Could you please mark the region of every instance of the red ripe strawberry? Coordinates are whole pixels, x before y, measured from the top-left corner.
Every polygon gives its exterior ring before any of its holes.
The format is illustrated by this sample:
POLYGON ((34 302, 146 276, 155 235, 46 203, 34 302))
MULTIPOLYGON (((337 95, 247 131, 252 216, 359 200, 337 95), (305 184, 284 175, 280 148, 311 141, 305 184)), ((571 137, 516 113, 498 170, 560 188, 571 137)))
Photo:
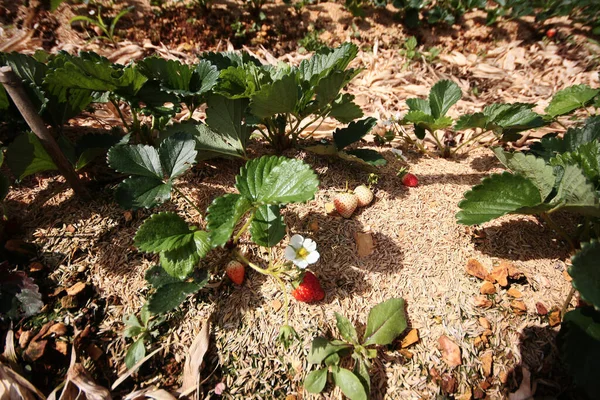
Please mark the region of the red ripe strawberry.
POLYGON ((227 264, 226 269, 226 274, 232 282, 238 285, 242 285, 244 281, 245 275, 245 266, 241 263, 237 261, 233 260, 227 264))
POLYGON ((292 296, 297 300, 303 302, 309 303, 317 301, 323 300, 325 294, 317 278, 314 274, 309 271, 306 271, 303 276, 301 283, 292 291, 292 296))
POLYGON ((357 196, 351 193, 340 193, 335 196, 334 201, 334 205, 336 209, 341 216, 345 218, 350 218, 352 214, 358 206, 358 200, 357 196))
POLYGON ((557 32, 555 28, 551 28, 546 31, 546 36, 551 39, 554 38, 557 32))
POLYGON ((418 185, 418 178, 413 174, 409 172, 404 168, 403 168, 398 172, 398 176, 401 178, 401 182, 404 186, 411 187, 417 187, 418 185))
POLYGON ((368 187, 364 185, 360 185, 354 189, 354 193, 358 200, 358 205, 359 207, 363 207, 369 204, 370 204, 374 197, 372 192, 368 187))

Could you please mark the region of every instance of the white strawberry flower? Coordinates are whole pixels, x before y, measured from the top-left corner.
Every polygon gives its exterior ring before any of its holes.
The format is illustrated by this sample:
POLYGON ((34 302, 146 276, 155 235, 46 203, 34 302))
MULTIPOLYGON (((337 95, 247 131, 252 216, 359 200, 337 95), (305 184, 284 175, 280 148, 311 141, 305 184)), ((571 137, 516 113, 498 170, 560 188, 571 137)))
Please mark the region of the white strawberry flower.
POLYGON ((403 154, 402 150, 394 148, 393 147, 390 151, 400 159, 406 162, 407 160, 405 156, 403 154))
POLYGON ((297 234, 294 234, 285 250, 285 254, 284 255, 286 259, 291 261, 297 266, 302 269, 306 268, 309 264, 313 264, 317 262, 320 256, 316 249, 317 246, 315 241, 297 234))

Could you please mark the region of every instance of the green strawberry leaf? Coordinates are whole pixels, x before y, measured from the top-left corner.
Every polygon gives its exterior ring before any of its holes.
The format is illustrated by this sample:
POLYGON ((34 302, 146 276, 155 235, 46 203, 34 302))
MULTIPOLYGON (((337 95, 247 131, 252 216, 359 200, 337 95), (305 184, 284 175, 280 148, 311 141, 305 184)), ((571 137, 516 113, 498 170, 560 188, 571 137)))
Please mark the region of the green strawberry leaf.
POLYGON ((458 204, 461 211, 457 213, 457 219, 460 224, 471 225, 483 223, 507 214, 516 212, 527 213, 528 208, 542 206, 542 198, 539 190, 532 181, 521 175, 516 175, 505 172, 501 174, 493 174, 464 194, 464 199, 458 204))
POLYGON ((159 265, 154 265, 146 271, 145 276, 146 281, 154 288, 157 289, 163 286, 180 281, 181 280, 170 275, 159 265))
POLYGON ((280 209, 278 205, 262 205, 255 211, 253 219, 250 226, 250 231, 253 241, 260 246, 267 247, 272 247, 278 244, 283 238, 286 232, 286 225, 280 213, 280 209))
POLYGON ((210 240, 213 247, 223 246, 230 239, 237 224, 244 214, 252 208, 251 202, 247 198, 237 194, 226 194, 226 195, 216 198, 209 207, 207 211, 207 226, 210 236, 210 240))
POLYGON ((600 368, 600 313, 592 307, 578 308, 565 314, 557 339, 563 364, 574 380, 575 384, 579 387, 591 398, 595 398, 600 391, 600 383, 597 372, 600 368))
POLYGON ((146 354, 146 350, 144 342, 145 337, 142 336, 129 346, 128 350, 125 357, 125 363, 127 368, 130 369, 134 367, 138 362, 144 358, 146 354))
POLYGON ((600 309, 600 268, 598 268, 598 260, 600 260, 600 242, 594 240, 588 243, 584 243, 579 251, 572 257, 572 265, 569 270, 569 274, 573 279, 572 281, 574 288, 578 290, 585 301, 592 304, 596 308, 600 309))
POLYGON ((531 181, 538 189, 541 195, 541 201, 545 200, 553 189, 555 184, 556 178, 554 175, 554 169, 543 160, 532 155, 528 155, 518 152, 509 153, 503 151, 500 147, 492 149, 497 157, 504 166, 514 172, 523 176, 531 181))
POLYGON ((186 244, 168 251, 164 251, 160 253, 160 259, 161 265, 168 274, 181 279, 185 279, 195 268, 201 258, 205 257, 211 248, 208 232, 202 231, 195 231, 193 234, 193 240, 186 244))
POLYGON ((585 215, 600 216, 600 208, 598 195, 593 186, 587 180, 581 168, 575 165, 567 165, 562 172, 562 178, 557 188, 557 194, 550 204, 555 206, 555 208, 561 208, 585 215))
POLYGON ((110 167, 123 174, 143 176, 162 180, 164 175, 160 161, 160 157, 158 151, 154 147, 146 145, 118 145, 112 147, 108 153, 108 163, 110 167))
POLYGON ((14 175, 20 180, 30 175, 43 171, 56 170, 57 168, 53 161, 44 148, 41 142, 33 132, 27 132, 16 137, 10 144, 7 149, 6 156, 6 162, 14 175))
POLYGON ((0 85, 0 110, 5 110, 9 108, 10 102, 6 91, 3 86, 0 85))
POLYGON ((362 120, 351 122, 346 128, 338 128, 334 131, 333 136, 335 144, 338 150, 340 150, 353 143, 356 142, 366 135, 376 125, 377 121, 374 117, 369 117, 362 120))
POLYGON ((554 95, 545 111, 550 118, 555 118, 561 115, 567 114, 579 108, 585 107, 600 91, 600 89, 593 89, 586 85, 575 85, 562 90, 558 92, 554 95))
POLYGON ((254 93, 251 98, 250 109, 253 114, 260 118, 267 118, 279 114, 293 113, 299 100, 299 87, 296 81, 296 75, 288 75, 268 85, 263 86, 260 90, 254 93))
POLYGON ((236 67, 232 66, 220 71, 219 81, 214 90, 215 93, 219 94, 231 99, 250 98, 257 90, 257 83, 256 79, 257 67, 254 67, 248 64, 236 67))
POLYGON ((390 299, 373 307, 369 314, 363 341, 363 345, 367 346, 372 344, 383 345, 389 344, 405 330, 407 326, 405 310, 404 304, 404 300, 400 298, 390 299))
POLYGON ((420 111, 425 114, 431 116, 431 110, 430 103, 427 99, 415 98, 410 98, 406 100, 407 107, 408 106, 410 111, 420 111))
POLYGON ((358 336, 355 328, 351 322, 344 316, 336 312, 335 315, 336 319, 337 327, 344 340, 355 345, 359 344, 358 340, 358 336))
POLYGON ((165 183, 160 179, 141 176, 135 176, 124 180, 117 188, 115 197, 120 206, 125 209, 151 208, 170 199, 172 186, 171 183, 165 183))
POLYGON ((205 284, 193 282, 176 282, 171 284, 165 285, 158 288, 154 294, 150 298, 148 302, 148 308, 151 313, 156 315, 160 314, 164 314, 173 310, 176 308, 191 294, 197 293, 205 284))
POLYGON ((304 202, 313 198, 318 188, 319 181, 316 175, 308 165, 299 160, 273 156, 265 156, 250 161, 241 169, 240 173, 236 178, 236 186, 240 194, 256 204, 285 204, 293 202, 304 202))
POLYGON ((351 156, 355 157, 368 164, 375 167, 387 165, 387 161, 381 154, 374 150, 370 149, 355 149, 351 150, 348 150, 344 152, 351 156))
POLYGON ((298 69, 300 77, 303 81, 310 83, 310 86, 316 86, 321 79, 326 76, 332 71, 336 70, 338 71, 345 70, 358 53, 358 47, 354 44, 347 42, 335 49, 324 49, 316 53, 310 59, 301 61, 298 69))
POLYGON ((335 118, 342 123, 349 123, 353 121, 358 118, 360 118, 364 115, 362 109, 358 105, 353 102, 354 96, 350 94, 345 93, 338 97, 332 104, 332 108, 328 116, 335 118))
POLYGON ((306 377, 304 383, 304 387, 307 392, 312 393, 319 393, 323 391, 327 382, 328 368, 323 368, 310 372, 306 377))
POLYGON ((241 157, 245 151, 245 146, 240 145, 243 138, 237 139, 221 133, 214 130, 205 124, 195 121, 186 121, 181 123, 175 123, 170 125, 161 132, 161 138, 167 138, 180 133, 185 133, 192 136, 195 141, 195 147, 197 151, 197 160, 203 160, 218 157, 241 157))
POLYGON ((561 154, 557 154, 555 158, 550 159, 550 165, 555 166, 559 165, 565 167, 568 165, 578 165, 582 170, 586 178, 596 187, 600 184, 600 141, 593 141, 589 143, 580 145, 576 151, 572 152, 566 152, 561 154))
POLYGON ((338 96, 340 91, 347 82, 348 72, 342 71, 334 71, 334 72, 320 80, 318 84, 315 88, 316 98, 316 102, 320 107, 324 107, 333 102, 338 96))
MULTIPOLYGON (((222 152, 225 154, 230 154, 232 148, 235 152, 234 156, 239 156, 245 153, 246 145, 252 131, 252 128, 246 124, 246 110, 249 104, 248 99, 240 99, 232 100, 222 96, 216 95, 212 95, 207 98, 206 123, 210 129, 218 133, 222 136, 222 140, 228 147, 229 152, 222 152)), ((207 150, 212 150, 208 147, 207 150)))
POLYGON ((335 353, 351 348, 352 346, 348 344, 341 342, 337 344, 329 341, 325 338, 321 337, 317 337, 313 340, 309 354, 308 359, 309 364, 320 364, 328 357, 335 353))
POLYGON ((360 379, 351 371, 347 369, 343 368, 333 369, 332 374, 335 385, 339 387, 345 396, 352 400, 368 400, 368 394, 365 389, 360 379))
POLYGON ((162 169, 168 177, 169 181, 172 181, 181 175, 193 166, 197 154, 194 141, 190 135, 184 133, 180 133, 163 140, 158 150, 162 169))
POLYGON ((431 115, 436 119, 445 116, 450 107, 456 103, 462 96, 462 92, 457 84, 449 80, 440 80, 432 88, 429 95, 429 100, 431 111, 431 115))
POLYGON ((191 231, 186 221, 173 212, 162 212, 153 215, 144 221, 136 233, 134 239, 134 243, 140 251, 155 253, 173 250, 187 245, 195 240, 194 230, 191 231))
POLYGON ((593 116, 586 119, 585 125, 581 128, 569 128, 562 138, 557 137, 554 133, 545 136, 538 142, 532 144, 530 150, 532 153, 549 160, 558 154, 577 151, 580 146, 600 139, 600 116, 593 116))

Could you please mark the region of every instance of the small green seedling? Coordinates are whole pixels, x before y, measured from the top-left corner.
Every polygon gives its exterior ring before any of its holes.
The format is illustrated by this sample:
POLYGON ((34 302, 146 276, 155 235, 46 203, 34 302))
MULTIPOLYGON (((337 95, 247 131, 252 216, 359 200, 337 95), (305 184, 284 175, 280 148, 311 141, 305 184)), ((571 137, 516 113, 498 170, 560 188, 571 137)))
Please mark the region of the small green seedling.
POLYGON ((159 335, 157 328, 165 321, 165 317, 151 318, 152 316, 146 304, 141 308, 139 320, 135 314, 131 314, 123 317, 123 321, 126 327, 123 334, 124 337, 134 339, 134 341, 129 347, 125 357, 125 362, 128 369, 130 369, 137 364, 140 360, 144 358, 146 354, 146 347, 145 342, 151 340, 159 335))
POLYGON ((105 36, 96 36, 99 38, 105 38, 114 44, 116 43, 115 41, 114 32, 116 25, 121 18, 133 10, 135 8, 132 6, 122 9, 111 21, 108 25, 101 16, 102 8, 99 6, 96 19, 91 18, 87 16, 77 16, 71 19, 70 22, 71 24, 78 21, 82 21, 92 25, 98 28, 105 36))

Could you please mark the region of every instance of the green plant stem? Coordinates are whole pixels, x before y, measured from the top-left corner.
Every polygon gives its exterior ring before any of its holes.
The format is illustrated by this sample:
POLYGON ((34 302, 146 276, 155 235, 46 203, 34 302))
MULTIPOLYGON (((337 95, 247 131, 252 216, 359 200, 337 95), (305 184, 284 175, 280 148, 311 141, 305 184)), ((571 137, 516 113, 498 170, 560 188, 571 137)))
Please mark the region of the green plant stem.
POLYGON ((128 132, 132 131, 131 130, 124 117, 124 116, 121 111, 118 104, 115 100, 111 98, 110 101, 116 109, 124 125, 128 132))
POLYGON ((234 243, 237 243, 244 232, 248 229, 254 218, 255 213, 254 215, 253 211, 250 217, 249 217, 242 227, 234 237, 233 240, 234 243))
POLYGON ((570 247, 571 252, 574 253, 575 251, 575 246, 571 238, 562 227, 555 223, 548 213, 541 213, 540 215, 545 222, 566 241, 570 247))
POLYGON ((203 214, 202 210, 193 203, 180 189, 175 186, 173 186, 174 191, 180 196, 190 205, 199 213, 200 217, 201 219, 203 214))
POLYGON ((478 139, 489 132, 489 130, 484 130, 478 134, 474 135, 470 138, 464 142, 462 143, 452 151, 451 150, 451 154, 457 154, 458 150, 460 149, 464 146, 468 144, 473 142, 474 140, 478 139))
POLYGON ((277 276, 273 275, 272 275, 274 278, 279 284, 282 291, 284 295, 284 308, 285 312, 284 317, 284 325, 288 325, 289 321, 289 297, 286 289, 285 284, 281 278, 277 276))
POLYGON ((440 151, 442 151, 444 154, 445 147, 441 142, 435 132, 434 130, 434 132, 430 132, 431 135, 434 139, 440 151))
POLYGON ((571 301, 575 293, 576 289, 572 286, 565 300, 561 309, 561 317, 565 317, 564 316, 571 301))

